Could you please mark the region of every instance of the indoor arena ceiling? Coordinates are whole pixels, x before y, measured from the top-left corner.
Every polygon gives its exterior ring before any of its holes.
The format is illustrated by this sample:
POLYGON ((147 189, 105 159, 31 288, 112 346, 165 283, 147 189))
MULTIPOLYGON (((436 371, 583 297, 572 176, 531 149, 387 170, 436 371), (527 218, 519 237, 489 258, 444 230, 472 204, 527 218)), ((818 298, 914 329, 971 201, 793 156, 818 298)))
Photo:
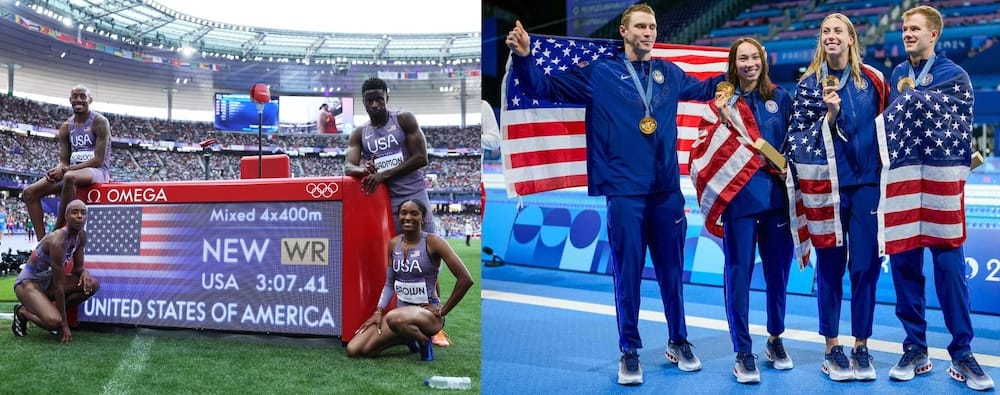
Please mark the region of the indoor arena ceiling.
MULTIPOLYGON (((480 62, 481 45, 479 31, 467 32, 413 34, 366 34, 343 32, 316 32, 287 30, 234 24, 202 19, 197 16, 178 12, 152 0, 8 0, 8 4, 24 10, 30 10, 33 15, 43 17, 45 21, 75 34, 84 31, 102 36, 106 39, 120 42, 122 47, 135 51, 153 49, 173 50, 187 57, 199 57, 205 61, 217 61, 221 60, 310 64, 379 65, 421 64, 442 66, 480 62)), ((281 6, 279 1, 271 6, 281 6)), ((304 13, 313 11, 307 8, 304 13)))

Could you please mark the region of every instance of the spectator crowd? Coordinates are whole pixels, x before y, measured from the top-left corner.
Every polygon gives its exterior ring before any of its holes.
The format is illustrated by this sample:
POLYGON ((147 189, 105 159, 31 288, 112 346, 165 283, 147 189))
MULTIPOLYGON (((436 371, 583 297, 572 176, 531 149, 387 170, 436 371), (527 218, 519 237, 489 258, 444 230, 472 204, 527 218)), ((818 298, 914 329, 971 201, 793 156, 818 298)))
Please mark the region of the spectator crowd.
MULTIPOLYGON (((115 182, 150 181, 212 180, 238 179, 241 157, 256 153, 257 133, 216 131, 209 122, 172 121, 104 113, 110 123, 112 139, 112 177, 115 182), (209 150, 194 152, 176 151, 174 143, 197 143, 212 138, 219 142, 209 150)), ((70 107, 38 102, 18 97, 0 96, 0 184, 9 189, 34 182, 55 163, 59 150, 58 142, 51 137, 62 123, 73 115, 70 107)), ((424 169, 429 191, 478 193, 481 168, 480 125, 463 128, 454 126, 422 126, 427 141, 430 164, 424 169)), ((281 147, 277 152, 288 152, 291 158, 291 173, 293 177, 327 177, 344 175, 343 149, 347 147, 349 133, 341 134, 273 134, 266 136, 265 146, 281 147), (334 152, 317 153, 335 147, 334 152)), ((464 236, 464 219, 455 219, 445 215, 444 229, 457 236, 464 236)), ((7 199, 7 210, 11 217, 26 216, 20 199, 7 199)), ((14 218, 15 229, 23 224, 22 220, 14 218)), ((474 222, 478 225, 478 216, 467 215, 474 222)))

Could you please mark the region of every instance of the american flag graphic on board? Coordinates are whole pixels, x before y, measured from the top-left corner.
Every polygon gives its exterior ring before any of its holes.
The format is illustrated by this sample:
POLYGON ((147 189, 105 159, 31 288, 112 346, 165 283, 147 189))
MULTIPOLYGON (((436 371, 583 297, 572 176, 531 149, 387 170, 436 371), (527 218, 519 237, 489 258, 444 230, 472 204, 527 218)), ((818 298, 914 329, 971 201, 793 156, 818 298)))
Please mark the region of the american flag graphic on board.
POLYGON ((898 95, 880 117, 878 122, 884 122, 884 133, 879 132, 880 154, 883 164, 880 227, 884 226, 885 253, 894 254, 925 246, 954 248, 963 244, 966 239, 964 189, 972 154, 973 93, 970 81, 965 73, 959 73, 947 81, 941 74, 928 86, 920 85, 917 90, 908 90, 898 95))
MULTIPOLYGON (((586 162, 585 107, 581 105, 551 102, 526 96, 518 87, 518 82, 511 70, 511 60, 507 59, 507 70, 502 84, 501 127, 504 137, 502 145, 505 181, 509 196, 525 195, 552 190, 587 185, 586 162)), ((600 58, 620 56, 623 42, 616 40, 529 35, 535 64, 549 74, 561 73, 583 61, 591 62, 600 58)), ((665 44, 655 44, 652 57, 670 60, 690 75, 703 80, 725 71, 729 49, 665 44)), ((681 102, 678 107, 678 158, 681 174, 689 174, 688 165, 690 147, 698 136, 698 127, 711 111, 705 103, 681 102)))
MULTIPOLYGON (((166 288, 175 291, 195 291, 199 283, 187 279, 191 277, 188 273, 196 270, 200 262, 202 236, 197 226, 191 226, 204 221, 195 213, 183 213, 183 206, 164 205, 142 206, 129 206, 98 205, 88 207, 86 268, 105 285, 121 282, 126 283, 126 279, 145 278, 156 279, 155 285, 145 285, 166 288)), ((141 288, 132 291, 142 292, 141 288)))
MULTIPOLYGON (((826 120, 827 107, 822 100, 822 88, 816 84, 816 79, 807 79, 798 83, 793 101, 793 112, 789 130, 784 147, 784 153, 789 162, 790 176, 786 178, 786 188, 789 194, 789 204, 793 241, 796 247, 796 255, 801 261, 811 247, 825 248, 843 245, 843 229, 841 223, 839 187, 833 137, 826 120)), ((864 65, 863 74, 871 81, 875 81, 876 96, 881 110, 888 98, 883 75, 876 69, 864 65)))

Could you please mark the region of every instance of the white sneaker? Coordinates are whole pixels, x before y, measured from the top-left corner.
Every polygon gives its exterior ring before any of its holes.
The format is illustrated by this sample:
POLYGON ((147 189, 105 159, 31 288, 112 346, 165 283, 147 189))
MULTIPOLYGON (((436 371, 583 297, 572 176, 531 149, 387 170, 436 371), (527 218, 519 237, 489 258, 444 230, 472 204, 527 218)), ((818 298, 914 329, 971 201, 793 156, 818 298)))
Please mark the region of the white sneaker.
POLYGON ((931 371, 933 367, 931 360, 929 359, 926 351, 916 346, 911 345, 905 349, 903 355, 898 363, 890 369, 889 375, 893 380, 906 381, 913 379, 917 375, 927 373, 931 371))
POLYGON ((700 370, 702 366, 700 360, 693 354, 691 342, 683 341, 685 342, 678 343, 668 342, 668 346, 665 352, 665 357, 671 362, 677 364, 679 369, 683 371, 695 371, 700 370))
POLYGON ((980 366, 971 352, 958 359, 953 359, 948 370, 950 376, 959 381, 964 381, 968 387, 980 391, 992 389, 994 386, 994 381, 980 366))
POLYGON ((867 346, 861 345, 854 348, 850 360, 852 369, 854 372, 855 379, 863 381, 876 380, 877 374, 871 363, 872 357, 868 351, 867 346))
POLYGON ((747 384, 760 382, 760 373, 756 366, 756 358, 755 354, 742 352, 737 354, 733 372, 737 380, 737 382, 747 384))
POLYGON ((794 365, 793 361, 787 353, 785 349, 781 338, 775 338, 773 342, 771 341, 766 342, 765 351, 765 358, 773 363, 773 368, 780 370, 785 370, 792 369, 794 365))
POLYGON ((637 351, 633 350, 629 350, 622 354, 620 360, 618 376, 618 383, 624 385, 637 385, 643 383, 643 375, 641 365, 637 351))
POLYGON ((852 380, 855 378, 853 369, 851 367, 847 357, 843 351, 843 346, 837 344, 837 346, 832 347, 830 354, 825 354, 825 358, 822 367, 822 371, 829 376, 832 381, 845 381, 852 380))

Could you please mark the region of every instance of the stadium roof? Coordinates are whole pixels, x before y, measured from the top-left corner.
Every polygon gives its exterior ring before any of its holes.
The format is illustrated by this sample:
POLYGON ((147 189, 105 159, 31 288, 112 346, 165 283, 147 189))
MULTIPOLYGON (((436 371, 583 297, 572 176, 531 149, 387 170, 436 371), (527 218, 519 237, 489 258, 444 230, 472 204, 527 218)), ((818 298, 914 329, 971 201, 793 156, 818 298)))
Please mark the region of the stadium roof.
MULTIPOLYGON (((397 33, 389 34, 324 31, 300 31, 238 24, 208 19, 174 10, 154 0, 19 0, 19 4, 75 30, 82 30, 118 41, 137 50, 150 48, 169 49, 189 57, 198 55, 207 61, 218 59, 266 62, 314 64, 356 64, 379 65, 406 64, 452 64, 479 63, 481 54, 480 33, 476 31, 414 34, 397 33)), ((244 2, 229 2, 230 7, 252 7, 244 2)), ((269 3, 268 7, 283 7, 281 0, 269 3)), ((313 7, 297 10, 303 14, 317 11, 313 7)), ((337 3, 326 4, 332 14, 337 3)), ((439 23, 428 18, 412 18, 416 20, 424 19, 428 23, 439 23)), ((267 7, 260 7, 259 13, 268 13, 267 7)))

